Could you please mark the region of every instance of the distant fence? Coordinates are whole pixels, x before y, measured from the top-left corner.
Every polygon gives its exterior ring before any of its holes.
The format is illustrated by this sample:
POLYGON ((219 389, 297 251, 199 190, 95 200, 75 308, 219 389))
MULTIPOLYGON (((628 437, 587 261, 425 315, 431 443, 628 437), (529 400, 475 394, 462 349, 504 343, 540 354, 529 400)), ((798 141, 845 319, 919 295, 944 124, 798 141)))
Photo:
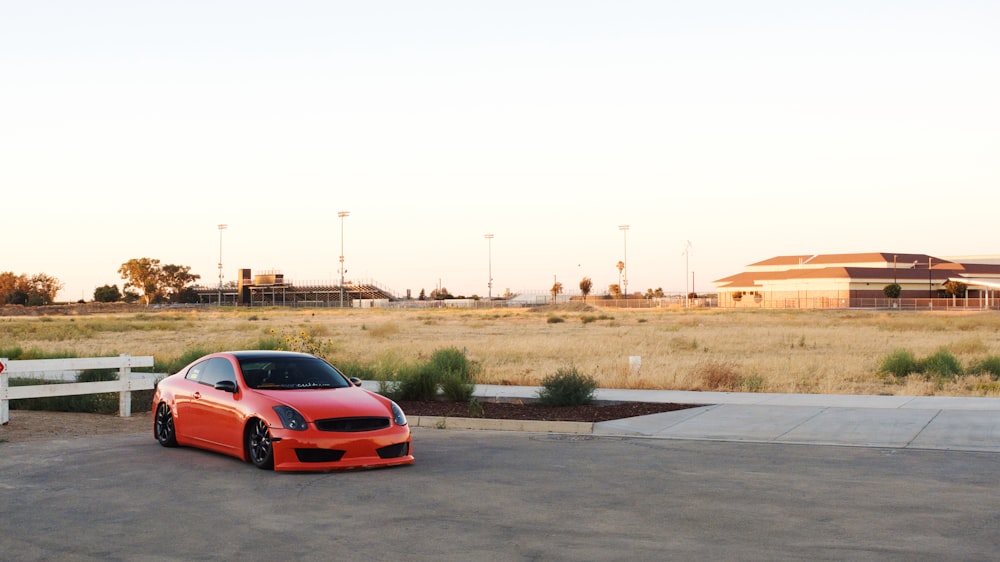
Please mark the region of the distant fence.
POLYGON ((0 357, 0 425, 7 424, 9 420, 9 401, 18 399, 119 392, 119 416, 131 417, 131 392, 154 389, 160 375, 152 373, 131 373, 132 368, 154 366, 154 356, 137 356, 122 355, 113 357, 25 360, 10 360, 0 357), (75 380, 79 371, 93 369, 118 369, 118 379, 110 381, 34 385, 9 387, 9 377, 55 380, 75 380))

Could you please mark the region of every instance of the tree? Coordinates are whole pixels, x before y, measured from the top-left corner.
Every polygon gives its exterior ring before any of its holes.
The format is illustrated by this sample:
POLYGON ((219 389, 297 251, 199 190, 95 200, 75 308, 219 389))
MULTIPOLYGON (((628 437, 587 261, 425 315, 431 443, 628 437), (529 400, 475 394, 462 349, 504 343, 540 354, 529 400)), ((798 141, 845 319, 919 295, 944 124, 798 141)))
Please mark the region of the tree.
POLYGON ((965 297, 968 288, 967 284, 957 281, 949 281, 945 283, 944 288, 945 292, 953 297, 965 297))
POLYGON ((35 274, 30 277, 24 274, 16 275, 11 272, 0 273, 0 302, 7 304, 16 304, 34 306, 52 304, 57 294, 64 286, 58 279, 44 273, 35 274))
POLYGON ((23 275, 19 276, 11 272, 2 272, 0 275, 0 303, 12 304, 9 301, 12 295, 17 291, 22 289, 26 281, 23 275))
POLYGON ((430 294, 430 298, 434 300, 439 300, 452 299, 454 298, 450 293, 447 288, 443 287, 436 289, 432 290, 430 294))
MULTIPOLYGON (((616 265, 617 268, 619 273, 619 286, 621 286, 622 282, 622 274, 625 267, 625 263, 622 261, 618 261, 616 265)), ((619 297, 621 293, 619 290, 619 297)))
POLYGON ((189 287, 189 285, 200 278, 200 275, 190 274, 190 267, 171 264, 162 266, 160 275, 162 288, 171 302, 197 302, 197 297, 195 294, 192 301, 192 291, 189 287))
POLYGON ((884 295, 888 298, 893 299, 899 298, 901 291, 901 287, 898 283, 894 283, 884 287, 883 290, 884 295))
POLYGON ((192 292, 188 290, 190 284, 201 277, 190 273, 190 267, 171 264, 161 266, 159 259, 141 258, 130 260, 122 265, 118 272, 126 282, 124 286, 126 298, 130 293, 129 288, 138 289, 142 292, 141 296, 147 305, 153 302, 159 302, 164 299, 168 299, 173 302, 192 302, 192 292))
POLYGON ((106 303, 122 301, 122 295, 117 285, 104 285, 104 286, 96 288, 94 292, 94 301, 106 303))
POLYGON ((144 302, 148 305, 160 295, 161 286, 160 275, 160 260, 147 258, 133 259, 121 265, 118 272, 125 281, 124 287, 126 291, 130 288, 135 288, 141 291, 144 302))
POLYGON ((44 273, 40 273, 32 276, 29 281, 29 302, 37 303, 39 305, 46 305, 54 303, 57 293, 65 286, 58 279, 44 273))
POLYGON ((621 298, 621 288, 619 284, 610 284, 609 287, 609 293, 612 297, 616 299, 621 298))
POLYGON ((585 301, 592 289, 593 285, 592 280, 588 277, 584 277, 580 282, 579 287, 583 296, 585 301))
POLYGON ((563 293, 563 286, 561 282, 556 281, 551 288, 550 291, 553 297, 553 304, 555 304, 557 295, 563 293))
POLYGON ((425 289, 422 288, 419 293, 418 300, 423 301, 427 299, 426 292, 425 294, 425 289))

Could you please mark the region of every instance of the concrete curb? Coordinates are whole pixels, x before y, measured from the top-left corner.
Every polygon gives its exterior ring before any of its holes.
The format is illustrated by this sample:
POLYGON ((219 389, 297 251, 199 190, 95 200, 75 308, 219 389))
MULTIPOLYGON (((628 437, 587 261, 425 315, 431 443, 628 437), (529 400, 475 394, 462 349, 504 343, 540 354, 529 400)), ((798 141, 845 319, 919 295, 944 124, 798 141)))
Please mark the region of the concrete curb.
POLYGON ((410 426, 417 427, 440 429, 514 431, 542 433, 592 434, 594 429, 594 422, 549 421, 535 420, 515 420, 437 416, 408 416, 410 426))

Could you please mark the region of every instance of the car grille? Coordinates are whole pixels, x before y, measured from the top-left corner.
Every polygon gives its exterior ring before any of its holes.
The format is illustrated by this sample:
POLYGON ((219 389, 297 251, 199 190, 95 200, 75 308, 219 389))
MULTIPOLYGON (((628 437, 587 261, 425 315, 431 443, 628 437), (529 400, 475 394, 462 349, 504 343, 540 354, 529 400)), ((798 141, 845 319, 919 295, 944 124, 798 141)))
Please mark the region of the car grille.
POLYGON ((358 432, 373 431, 383 429, 390 427, 390 422, 389 418, 383 417, 354 417, 350 418, 338 418, 319 420, 315 424, 320 431, 337 432, 358 432))
POLYGON ((383 447, 377 449, 377 453, 380 458, 385 459, 404 457, 408 454, 408 443, 402 443, 383 447))
POLYGON ((296 448, 295 452, 299 461, 305 463, 335 462, 340 460, 346 452, 342 450, 306 448, 296 448))

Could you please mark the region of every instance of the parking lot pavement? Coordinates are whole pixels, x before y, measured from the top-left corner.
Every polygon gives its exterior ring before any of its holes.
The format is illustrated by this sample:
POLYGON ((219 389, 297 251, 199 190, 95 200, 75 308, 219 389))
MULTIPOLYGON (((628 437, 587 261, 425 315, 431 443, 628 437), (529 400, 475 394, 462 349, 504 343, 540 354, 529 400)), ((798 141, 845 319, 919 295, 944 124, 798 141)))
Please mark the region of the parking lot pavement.
POLYGON ((1000 547, 995 453, 609 436, 415 428, 414 437, 415 465, 397 468, 329 473, 273 473, 225 456, 187 448, 165 449, 147 433, 0 444, 0 557, 4 560, 134 561, 307 559, 448 561, 601 560, 994 560, 1000 547))

